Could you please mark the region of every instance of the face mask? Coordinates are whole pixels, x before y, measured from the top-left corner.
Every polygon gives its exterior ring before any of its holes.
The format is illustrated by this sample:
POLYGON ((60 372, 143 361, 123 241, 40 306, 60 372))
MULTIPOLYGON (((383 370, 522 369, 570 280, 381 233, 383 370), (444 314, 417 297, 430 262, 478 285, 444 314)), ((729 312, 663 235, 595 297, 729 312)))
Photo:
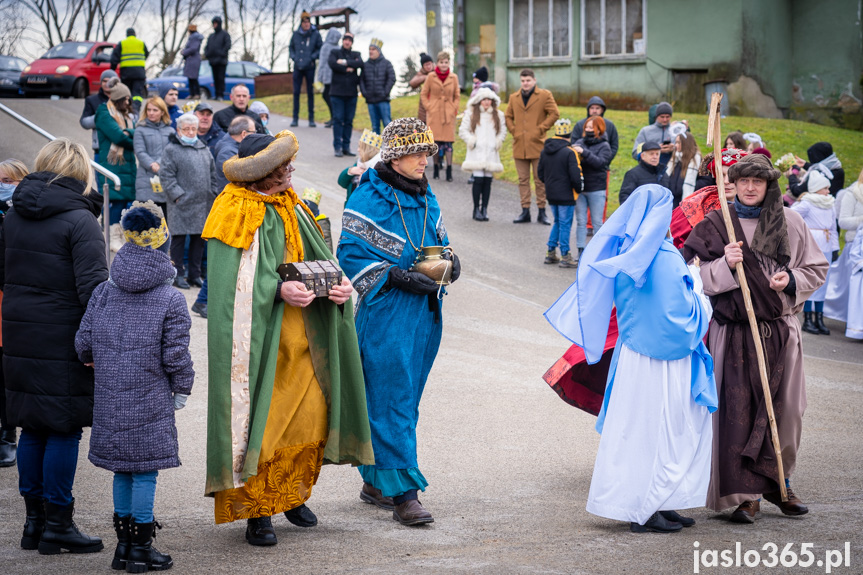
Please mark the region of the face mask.
POLYGON ((197 136, 191 137, 191 138, 184 136, 180 136, 180 139, 183 143, 188 145, 192 145, 196 143, 198 139, 197 136))
POLYGON ((585 131, 585 137, 589 138, 593 138, 595 136, 595 132, 593 131, 585 131))
POLYGON ((0 183, 0 202, 6 202, 11 200, 12 195, 17 186, 14 184, 0 183))
POLYGON ((266 127, 268 124, 268 119, 261 119, 261 122, 264 127, 266 127))

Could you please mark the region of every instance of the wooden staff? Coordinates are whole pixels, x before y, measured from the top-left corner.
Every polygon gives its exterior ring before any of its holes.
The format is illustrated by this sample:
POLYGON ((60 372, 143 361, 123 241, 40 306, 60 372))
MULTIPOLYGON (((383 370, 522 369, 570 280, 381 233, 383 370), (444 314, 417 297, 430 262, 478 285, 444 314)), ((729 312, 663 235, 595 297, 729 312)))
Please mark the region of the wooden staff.
MULTIPOLYGON (((737 262, 736 267, 737 277, 743 298, 756 351, 760 377, 769 421, 772 442, 776 456, 780 493, 782 502, 788 501, 784 477, 784 472, 776 420, 769 385, 766 362, 757 321, 752 304, 751 295, 742 262, 737 262)), ((713 92, 711 100, 709 114, 707 144, 713 146, 715 173, 721 209, 730 243, 737 243, 734 229, 725 195, 724 182, 722 171, 720 115, 721 93, 713 92)))

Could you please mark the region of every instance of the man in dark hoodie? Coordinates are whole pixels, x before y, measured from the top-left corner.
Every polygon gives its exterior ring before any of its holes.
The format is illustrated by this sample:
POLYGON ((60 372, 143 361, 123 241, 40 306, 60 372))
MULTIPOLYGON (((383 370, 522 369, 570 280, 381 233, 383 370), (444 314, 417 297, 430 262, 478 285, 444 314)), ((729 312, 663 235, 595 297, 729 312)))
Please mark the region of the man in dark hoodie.
POLYGON ((578 263, 571 256, 569 243, 576 201, 582 189, 582 176, 580 163, 577 152, 569 145, 572 125, 569 119, 560 119, 555 124, 555 136, 545 141, 538 165, 538 178, 545 184, 546 199, 551 208, 553 223, 549 237, 547 254, 544 263, 549 264, 559 263, 561 268, 576 268, 578 263), (561 252, 561 258, 555 253, 559 245, 561 252))
POLYGON ((323 41, 316 27, 311 24, 309 12, 303 11, 301 15, 301 25, 293 34, 289 46, 289 57, 294 62, 293 79, 293 119, 290 127, 298 127, 300 100, 303 81, 305 79, 307 91, 309 127, 316 127, 314 119, 314 84, 316 65, 323 45, 323 41))
POLYGON ((794 197, 798 197, 804 192, 808 192, 808 177, 799 178, 799 172, 801 168, 811 171, 813 166, 827 176, 827 171, 833 176, 829 178, 830 184, 830 194, 835 197, 839 190, 844 188, 845 173, 841 163, 836 156, 830 143, 826 142, 818 142, 807 149, 808 163, 797 157, 797 163, 787 173, 790 192, 794 197))
POLYGON ((213 99, 220 100, 224 98, 225 86, 225 77, 229 52, 232 44, 231 37, 226 30, 223 29, 221 17, 215 16, 212 20, 212 24, 214 32, 208 37, 204 52, 204 57, 209 63, 213 72, 214 90, 213 99))
POLYGON ((619 194, 619 203, 623 204, 632 192, 640 186, 648 184, 658 184, 668 189, 669 183, 669 177, 660 162, 661 145, 655 141, 649 140, 643 144, 641 152, 638 157, 638 165, 626 172, 619 194))
POLYGON ((598 96, 594 96, 589 99, 587 106, 587 114, 585 118, 577 122, 573 129, 571 142, 574 146, 576 141, 581 138, 584 130, 584 125, 588 118, 598 116, 602 117, 605 123, 607 140, 611 148, 611 157, 609 165, 616 155, 619 147, 618 133, 614 124, 610 119, 603 118, 607 108, 602 98, 598 96))

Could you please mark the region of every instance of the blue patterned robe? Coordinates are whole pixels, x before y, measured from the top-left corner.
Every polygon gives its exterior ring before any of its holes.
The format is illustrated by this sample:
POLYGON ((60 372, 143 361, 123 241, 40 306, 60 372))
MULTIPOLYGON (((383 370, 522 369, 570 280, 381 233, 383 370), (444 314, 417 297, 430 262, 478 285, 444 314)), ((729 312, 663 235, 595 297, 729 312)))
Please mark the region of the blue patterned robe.
POLYGON ((428 484, 417 466, 416 435, 419 402, 441 340, 442 320, 440 311, 430 311, 429 298, 397 289, 383 289, 392 265, 409 270, 418 255, 411 242, 419 248, 425 232, 424 246, 449 244, 436 198, 429 187, 425 196, 414 196, 393 188, 381 180, 375 169, 368 169, 348 201, 343 215, 342 232, 337 251, 338 262, 357 290, 356 321, 366 385, 366 393, 376 465, 359 467, 364 480, 382 491, 384 496, 397 496, 414 489, 423 490, 428 484), (429 202, 427 217, 425 199, 429 202))

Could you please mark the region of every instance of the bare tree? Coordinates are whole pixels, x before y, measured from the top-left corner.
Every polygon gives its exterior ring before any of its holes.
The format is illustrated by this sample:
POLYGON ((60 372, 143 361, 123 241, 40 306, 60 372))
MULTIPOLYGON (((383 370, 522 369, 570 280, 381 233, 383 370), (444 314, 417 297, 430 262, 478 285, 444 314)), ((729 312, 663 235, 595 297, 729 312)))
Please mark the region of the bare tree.
POLYGON ((27 19, 18 0, 0 0, 0 13, 4 13, 2 24, 0 27, 0 54, 18 55, 20 46, 28 27, 27 19))
MULTIPOLYGON (((132 0, 92 0, 96 11, 98 15, 98 22, 101 33, 101 39, 106 42, 111 35, 118 22, 124 15, 126 11, 132 3, 132 0)), ((146 3, 141 2, 138 6, 138 10, 135 19, 146 3)))
POLYGON ((71 37, 78 17, 85 4, 85 0, 20 0, 20 5, 35 16, 46 32, 47 47, 51 47, 71 37))
POLYGON ((210 0, 156 0, 158 4, 160 30, 161 36, 159 42, 153 46, 153 50, 160 50, 162 54, 159 63, 160 69, 164 69, 173 64, 182 47, 189 24, 201 16, 210 0))

